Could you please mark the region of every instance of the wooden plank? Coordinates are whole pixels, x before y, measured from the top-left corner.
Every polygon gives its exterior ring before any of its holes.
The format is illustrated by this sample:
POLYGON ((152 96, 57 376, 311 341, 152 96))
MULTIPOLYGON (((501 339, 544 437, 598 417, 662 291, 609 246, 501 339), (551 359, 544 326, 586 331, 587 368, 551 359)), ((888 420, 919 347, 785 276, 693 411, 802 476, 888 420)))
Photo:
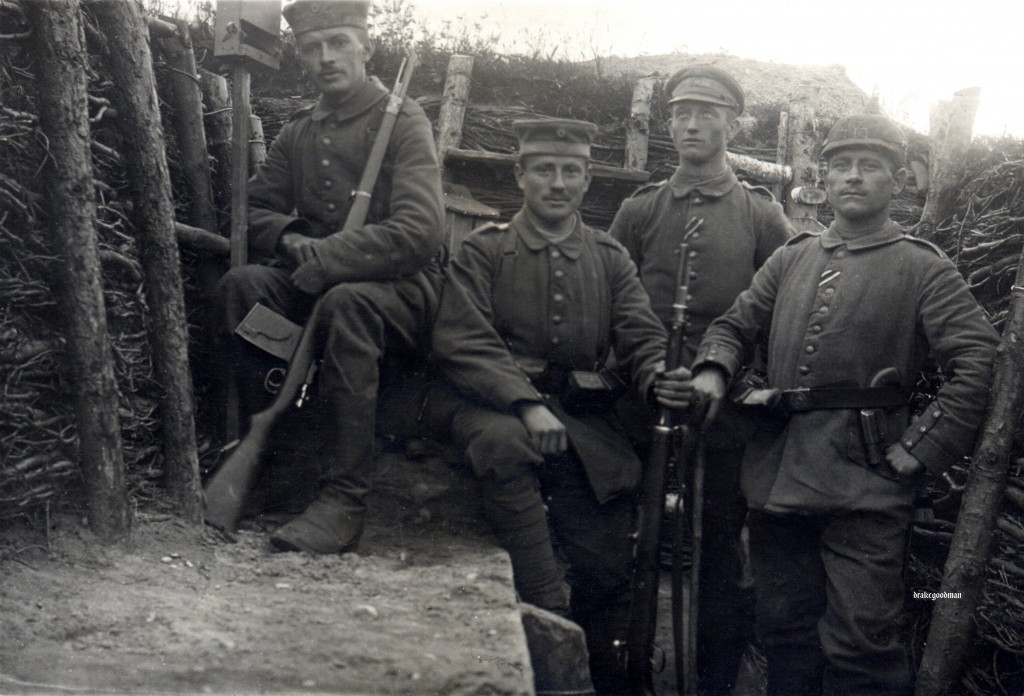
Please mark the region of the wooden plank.
MULTIPOLYGON (((803 86, 803 95, 791 103, 789 110, 789 137, 788 141, 789 163, 793 173, 792 182, 794 186, 818 188, 818 142, 816 122, 816 111, 819 101, 820 87, 808 83, 803 86)), ((787 195, 785 202, 785 212, 798 232, 814 232, 822 230, 822 226, 818 219, 818 206, 803 203, 787 195)))
POLYGON ((764 184, 786 186, 793 178, 793 171, 790 166, 773 163, 737 153, 727 152, 726 157, 727 162, 734 170, 746 172, 758 182, 764 184))
POLYGON ((645 170, 648 158, 649 126, 652 96, 657 79, 649 77, 638 80, 635 86, 632 99, 630 116, 627 126, 625 149, 625 168, 635 170, 645 170))
MULTIPOLYGON (((451 149, 446 152, 445 160, 466 162, 509 167, 515 163, 517 155, 505 153, 499 153, 476 150, 451 149)), ((625 169, 596 163, 592 163, 593 176, 597 177, 636 183, 645 183, 649 178, 650 174, 646 171, 625 169)))
POLYGON ((178 242, 187 246, 194 250, 225 256, 230 255, 230 243, 227 238, 210 231, 183 223, 177 221, 174 226, 178 242))
POLYGON ((472 56, 456 54, 450 57, 444 90, 437 123, 437 154, 439 163, 443 166, 446 153, 460 145, 462 137, 465 110, 467 105, 474 59, 472 56))

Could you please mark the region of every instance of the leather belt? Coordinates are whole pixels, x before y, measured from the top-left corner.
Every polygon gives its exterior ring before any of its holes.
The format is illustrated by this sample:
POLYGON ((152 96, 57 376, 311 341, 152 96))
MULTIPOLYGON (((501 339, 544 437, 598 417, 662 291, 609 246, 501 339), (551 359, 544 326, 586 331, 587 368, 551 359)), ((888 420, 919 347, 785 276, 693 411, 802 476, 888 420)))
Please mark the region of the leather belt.
POLYGON ((911 391, 895 386, 881 386, 877 387, 822 387, 785 390, 781 391, 781 404, 788 412, 802 412, 816 410, 876 408, 889 408, 907 405, 911 396, 911 391))

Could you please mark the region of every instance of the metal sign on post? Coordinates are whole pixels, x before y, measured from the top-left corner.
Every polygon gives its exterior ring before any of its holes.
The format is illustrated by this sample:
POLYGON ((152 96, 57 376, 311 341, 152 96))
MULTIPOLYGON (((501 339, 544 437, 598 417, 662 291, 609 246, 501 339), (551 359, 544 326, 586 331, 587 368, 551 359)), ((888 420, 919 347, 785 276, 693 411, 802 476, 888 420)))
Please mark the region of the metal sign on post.
MULTIPOLYGON (((247 186, 249 174, 250 102, 251 67, 255 64, 277 70, 280 66, 281 43, 280 38, 281 14, 281 0, 218 0, 214 26, 214 55, 232 61, 232 162, 231 195, 230 262, 232 268, 248 262, 247 215, 247 186)), ((236 438, 240 429, 237 386, 232 380, 229 386, 226 431, 229 440, 236 438)))

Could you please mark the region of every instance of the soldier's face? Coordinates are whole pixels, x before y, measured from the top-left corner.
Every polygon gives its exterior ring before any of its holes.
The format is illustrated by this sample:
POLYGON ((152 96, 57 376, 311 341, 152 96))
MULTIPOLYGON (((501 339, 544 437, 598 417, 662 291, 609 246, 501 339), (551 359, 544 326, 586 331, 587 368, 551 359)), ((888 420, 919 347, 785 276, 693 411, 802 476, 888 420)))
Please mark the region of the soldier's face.
POLYGON ((672 113, 669 128, 674 144, 682 162, 698 165, 704 164, 724 155, 728 142, 739 131, 739 122, 731 109, 707 102, 686 100, 672 105, 672 113))
POLYGON ((525 207, 546 224, 554 226, 575 215, 589 186, 591 176, 587 160, 581 157, 546 155, 528 155, 514 167, 518 186, 523 191, 525 207))
POLYGON ((852 148, 842 150, 828 157, 825 184, 829 201, 838 217, 851 221, 867 220, 873 217, 887 215, 890 201, 902 191, 906 181, 906 170, 894 167, 886 156, 870 148, 852 148))
POLYGON ((296 39, 299 58, 305 71, 313 80, 320 91, 329 97, 336 98, 345 97, 366 81, 366 63, 370 57, 372 49, 362 41, 359 30, 351 27, 334 27, 303 32, 296 39))

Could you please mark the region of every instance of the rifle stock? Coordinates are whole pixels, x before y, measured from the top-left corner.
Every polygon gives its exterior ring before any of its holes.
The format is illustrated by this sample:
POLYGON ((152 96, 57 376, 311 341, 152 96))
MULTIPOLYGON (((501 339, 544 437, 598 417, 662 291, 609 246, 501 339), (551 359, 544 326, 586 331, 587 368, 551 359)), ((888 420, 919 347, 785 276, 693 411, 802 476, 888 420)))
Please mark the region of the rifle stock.
MULTIPOLYGON (((269 407, 251 417, 249 430, 229 456, 204 486, 204 522, 229 532, 237 528, 251 486, 260 465, 273 425, 297 398, 301 401, 304 388, 310 381, 314 367, 315 331, 323 297, 314 306, 304 326, 279 392, 269 407)), ((402 62, 377 135, 369 154, 357 189, 352 192, 352 200, 342 231, 351 231, 363 227, 370 207, 372 192, 384 159, 389 141, 417 61, 417 54, 412 54, 402 62)))
MULTIPOLYGON (((678 413, 673 409, 661 406, 652 433, 650 449, 642 481, 638 504, 634 551, 634 569, 631 590, 631 610, 625 649, 627 675, 634 695, 651 696, 656 693, 653 677, 655 673, 654 656, 659 582, 661 529, 665 506, 669 465, 671 458, 678 413)), ((688 318, 687 314, 689 269, 686 238, 702 225, 703 220, 693 219, 687 225, 678 251, 679 259, 666 359, 666 371, 674 370, 682 364, 688 318)))

